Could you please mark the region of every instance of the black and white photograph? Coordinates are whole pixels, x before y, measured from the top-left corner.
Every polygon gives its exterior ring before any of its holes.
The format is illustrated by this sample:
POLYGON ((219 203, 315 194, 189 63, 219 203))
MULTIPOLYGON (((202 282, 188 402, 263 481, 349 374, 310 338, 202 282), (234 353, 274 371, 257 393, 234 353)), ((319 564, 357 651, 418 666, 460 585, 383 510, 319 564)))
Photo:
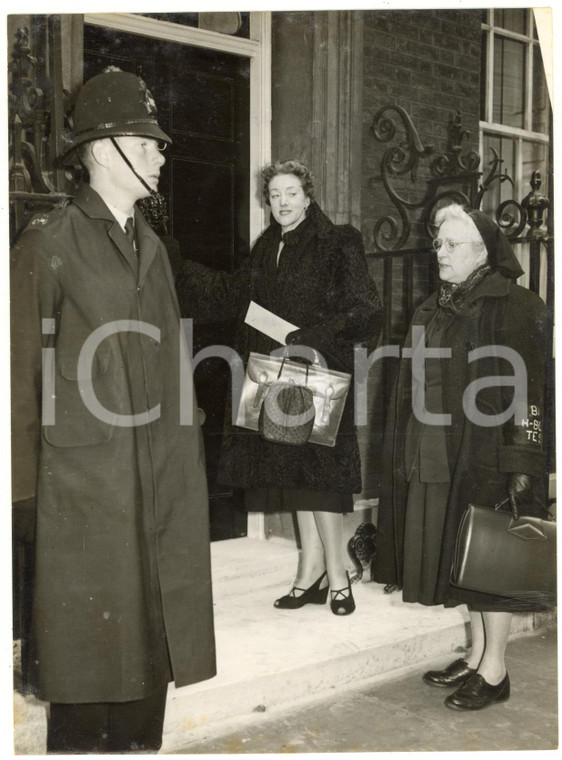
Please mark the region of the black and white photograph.
POLYGON ((558 751, 555 210, 557 8, 520 3, 336 4, 176 7, 129 1, 120 7, 37 4, 5 9, 6 139, 4 376, 6 485, 11 500, 6 510, 3 748, 8 755, 174 754, 178 755, 558 751))

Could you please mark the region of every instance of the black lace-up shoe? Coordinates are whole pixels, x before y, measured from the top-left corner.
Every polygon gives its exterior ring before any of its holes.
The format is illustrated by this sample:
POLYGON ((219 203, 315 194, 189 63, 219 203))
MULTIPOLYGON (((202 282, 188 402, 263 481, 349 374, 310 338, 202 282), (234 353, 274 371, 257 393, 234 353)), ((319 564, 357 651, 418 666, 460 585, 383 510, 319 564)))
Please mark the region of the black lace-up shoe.
POLYGON ((468 678, 476 673, 476 669, 472 669, 467 665, 466 661, 462 659, 458 659, 452 663, 443 670, 429 671, 422 676, 423 681, 430 685, 440 687, 455 687, 464 683, 468 678))
POLYGON ((479 673, 472 676, 460 687, 452 694, 447 697, 445 701, 445 705, 453 709, 460 710, 479 710, 495 702, 502 702, 508 700, 510 695, 510 682, 507 672, 504 678, 498 685, 489 685, 479 673))

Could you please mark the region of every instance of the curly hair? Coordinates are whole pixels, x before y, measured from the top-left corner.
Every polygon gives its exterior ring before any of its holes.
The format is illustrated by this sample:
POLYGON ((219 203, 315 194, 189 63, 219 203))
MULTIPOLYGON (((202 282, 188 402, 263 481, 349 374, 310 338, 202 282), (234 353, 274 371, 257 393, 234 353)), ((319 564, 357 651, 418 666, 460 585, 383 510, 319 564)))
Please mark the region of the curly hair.
POLYGON ((458 221, 464 224, 469 232, 468 236, 470 240, 479 250, 486 248, 485 244, 477 227, 469 215, 467 208, 457 203, 452 203, 444 207, 442 207, 435 213, 435 224, 439 229, 446 220, 458 221))
POLYGON ((276 161, 269 164, 262 169, 263 194, 268 205, 270 205, 269 198, 269 182, 276 176, 280 174, 292 174, 298 177, 301 182, 305 195, 314 201, 314 179, 312 173, 305 164, 296 159, 290 159, 282 161, 276 161))

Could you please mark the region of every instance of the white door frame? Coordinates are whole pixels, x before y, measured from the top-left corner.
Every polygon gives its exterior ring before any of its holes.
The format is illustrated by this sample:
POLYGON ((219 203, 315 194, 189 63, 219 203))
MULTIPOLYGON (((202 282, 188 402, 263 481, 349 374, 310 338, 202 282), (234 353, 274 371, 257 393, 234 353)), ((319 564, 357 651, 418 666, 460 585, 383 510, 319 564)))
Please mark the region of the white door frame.
MULTIPOLYGON (((250 217, 249 222, 250 241, 252 245, 266 226, 266 209, 262 199, 260 177, 260 170, 271 159, 271 11, 250 12, 250 39, 246 39, 158 20, 131 13, 112 13, 84 14, 84 23, 121 31, 242 56, 250 58, 250 175, 249 198, 250 217)), ((247 530, 248 538, 265 539, 264 513, 249 512, 247 530)))
POLYGON ((130 13, 104 13, 84 15, 84 23, 160 39, 247 57, 250 61, 250 182, 249 192, 250 210, 249 228, 251 245, 266 226, 266 210, 261 198, 260 169, 270 160, 271 152, 271 12, 250 12, 250 39, 246 39, 158 20, 130 13))

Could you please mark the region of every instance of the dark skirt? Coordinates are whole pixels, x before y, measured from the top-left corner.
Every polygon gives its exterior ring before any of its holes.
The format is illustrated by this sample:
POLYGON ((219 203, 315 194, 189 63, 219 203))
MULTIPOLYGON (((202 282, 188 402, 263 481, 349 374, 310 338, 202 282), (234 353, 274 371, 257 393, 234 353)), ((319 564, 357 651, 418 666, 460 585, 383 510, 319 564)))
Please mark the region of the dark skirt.
POLYGON ((421 483, 419 479, 419 470, 415 469, 409 484, 404 541, 403 598, 404 602, 416 602, 426 605, 433 605, 443 603, 444 599, 439 599, 436 594, 444 522, 447 509, 450 482, 440 483, 421 483))
POLYGON ((255 487, 245 490, 244 506, 247 511, 255 511, 268 513, 273 512, 288 512, 305 511, 343 513, 353 512, 353 494, 343 494, 330 491, 315 491, 307 489, 300 489, 255 487))

